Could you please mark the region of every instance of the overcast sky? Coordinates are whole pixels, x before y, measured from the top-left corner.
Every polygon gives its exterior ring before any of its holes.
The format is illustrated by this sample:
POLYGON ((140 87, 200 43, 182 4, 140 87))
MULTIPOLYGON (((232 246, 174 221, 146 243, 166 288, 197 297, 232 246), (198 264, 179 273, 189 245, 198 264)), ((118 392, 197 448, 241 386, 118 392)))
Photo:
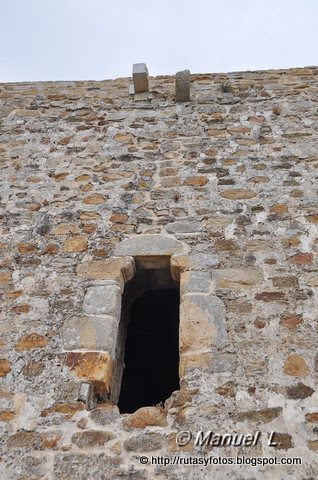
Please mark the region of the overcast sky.
POLYGON ((192 73, 220 72, 303 66, 318 64, 318 0, 0 0, 0 81, 61 80, 96 80, 130 76, 133 63, 146 62, 150 75, 171 74, 188 67, 192 73))

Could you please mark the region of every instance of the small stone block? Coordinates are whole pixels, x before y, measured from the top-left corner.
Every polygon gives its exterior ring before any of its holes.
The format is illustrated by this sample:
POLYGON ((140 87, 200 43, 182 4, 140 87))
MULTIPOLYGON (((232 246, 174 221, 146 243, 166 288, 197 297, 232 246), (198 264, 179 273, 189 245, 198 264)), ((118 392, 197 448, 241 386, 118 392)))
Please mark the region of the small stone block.
POLYGON ((176 102, 186 102, 190 101, 190 71, 188 70, 184 70, 176 73, 175 88, 175 98, 176 102))
POLYGON ((129 86, 129 95, 134 95, 135 93, 134 86, 135 85, 131 84, 129 86))
POLYGON ((137 64, 133 64, 133 77, 134 91, 136 94, 146 92, 148 92, 149 87, 149 83, 148 78, 149 76, 147 67, 145 63, 139 63, 137 64))

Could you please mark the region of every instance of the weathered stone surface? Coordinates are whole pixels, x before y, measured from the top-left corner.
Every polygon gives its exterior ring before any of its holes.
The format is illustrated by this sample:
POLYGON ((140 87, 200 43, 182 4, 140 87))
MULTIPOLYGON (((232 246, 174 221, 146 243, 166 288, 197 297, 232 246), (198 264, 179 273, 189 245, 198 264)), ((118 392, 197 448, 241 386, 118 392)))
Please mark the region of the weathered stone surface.
POLYGON ((114 353, 117 338, 119 321, 117 317, 101 315, 73 317, 65 321, 61 329, 61 336, 65 350, 83 349, 92 350, 105 350, 112 354, 114 353))
POLYGON ((163 441, 162 435, 157 433, 143 433, 136 436, 131 437, 124 442, 124 447, 127 451, 140 452, 146 452, 160 449, 162 447, 163 441))
POLYGON ((79 253, 85 251, 87 248, 87 238, 78 236, 74 236, 66 240, 65 241, 63 245, 63 251, 66 253, 79 253))
POLYGON ((87 289, 86 294, 84 300, 83 307, 84 311, 88 314, 103 315, 101 314, 113 316, 119 318, 121 309, 121 291, 119 287, 115 285, 101 285, 99 286, 94 286, 87 289))
POLYGON ((286 388, 287 397, 294 400, 300 399, 304 399, 309 397, 314 393, 314 389, 310 387, 303 384, 303 383, 300 382, 295 385, 290 386, 286 388))
POLYGON ((318 440, 316 439, 314 440, 312 440, 308 441, 308 445, 309 449, 315 451, 313 452, 317 452, 318 450, 318 440))
POLYGON ((185 271, 181 274, 180 281, 180 294, 183 295, 189 293, 205 293, 209 291, 211 279, 211 275, 210 272, 200 271, 185 271))
POLYGON ((197 295, 186 295, 183 299, 180 310, 180 352, 200 350, 205 348, 209 349, 213 346, 220 347, 225 347, 227 339, 225 324, 225 308, 223 303, 218 297, 197 295))
POLYGON ((33 432, 25 431, 21 431, 14 434, 9 437, 6 444, 8 449, 12 449, 16 448, 21 449, 39 449, 41 445, 41 438, 38 432, 33 432))
POLYGON ((257 193, 252 190, 248 189, 233 189, 231 190, 226 190, 220 193, 220 196, 226 199, 236 200, 249 199, 256 197, 257 193))
POLYGON ((105 198, 102 194, 98 193, 94 193, 89 195, 83 200, 84 205, 85 204, 90 205, 99 205, 104 203, 105 202, 105 198))
POLYGON ((255 295, 255 299, 258 300, 260 300, 264 302, 269 302, 282 300, 285 298, 285 294, 282 292, 278 292, 274 291, 272 292, 261 292, 255 295))
POLYGON ((310 287, 318 287, 318 271, 316 272, 311 272, 305 273, 300 276, 299 281, 300 283, 310 287))
POLYGON ((309 369, 305 361, 301 356, 295 354, 287 357, 284 363, 283 370, 286 375, 302 377, 308 375, 309 371, 309 369))
POLYGON ((312 423, 318 423, 318 412, 311 412, 313 413, 309 413, 305 415, 307 422, 312 423))
POLYGON ((31 333, 33 334, 26 335, 21 338, 15 347, 17 351, 31 350, 32 349, 38 348, 42 348, 46 346, 48 342, 47 338, 42 335, 40 335, 36 333, 31 333))
POLYGON ((237 367, 237 360, 236 355, 232 354, 223 353, 219 354, 214 354, 207 352, 190 353, 180 354, 179 373, 181 378, 189 372, 195 369, 211 374, 218 373, 234 373, 237 367))
POLYGON ((239 412, 235 415, 235 419, 240 422, 245 421, 257 422, 266 423, 270 422, 279 416, 282 412, 282 407, 274 407, 270 408, 262 409, 258 410, 254 410, 243 412, 239 412))
POLYGON ((42 417, 46 417, 51 414, 57 413, 62 415, 73 416, 76 412, 84 410, 84 405, 82 402, 68 403, 59 402, 42 411, 41 414, 42 417))
POLYGON ((133 77, 134 91, 136 93, 140 93, 147 92, 149 88, 149 83, 148 76, 149 76, 147 67, 145 63, 139 63, 137 64, 133 64, 133 69, 132 73, 133 77))
POLYGON ((87 380, 101 386, 104 391, 109 392, 112 374, 112 361, 110 355, 106 352, 71 352, 67 354, 66 360, 66 364, 74 375, 81 379, 87 380))
POLYGON ((75 433, 72 437, 72 442, 81 448, 91 448, 96 446, 101 447, 105 445, 105 443, 115 437, 114 433, 95 430, 87 430, 87 431, 75 433))
POLYGON ((312 264, 313 260, 313 254, 311 253, 304 253, 302 254, 297 254, 292 256, 288 258, 288 262, 298 265, 308 265, 312 264))
POLYGON ((175 98, 176 102, 189 102, 190 100, 190 81, 191 77, 190 72, 189 70, 184 70, 176 73, 175 84, 175 98))
POLYGON ((44 368, 44 364, 40 361, 36 361, 34 362, 30 362, 26 364, 23 368, 22 372, 25 378, 30 379, 31 379, 38 376, 43 372, 44 368))
POLYGON ((289 330, 293 330, 303 323, 303 320, 301 315, 287 315, 283 317, 280 320, 279 324, 284 327, 288 328, 289 330))
POLYGON ((239 269, 235 269, 221 269, 213 271, 213 275, 216 279, 218 288, 224 288, 229 289, 235 291, 239 291, 251 289, 258 285, 262 282, 263 278, 262 272, 259 268, 239 269))
POLYGON ((98 260, 86 261, 78 265, 77 270, 77 275, 82 278, 96 280, 111 280, 116 281, 120 284, 123 280, 123 276, 127 282, 133 276, 134 272, 134 266, 133 259, 123 258, 112 258, 105 260, 98 260))
POLYGON ((120 418, 119 410, 118 407, 110 404, 98 404, 98 407, 92 410, 91 409, 90 415, 93 421, 98 425, 102 425, 104 426, 117 420, 120 418))
POLYGON ((58 235, 56 236, 65 235, 70 235, 68 234, 76 235, 80 233, 80 229, 78 225, 76 223, 70 222, 68 223, 59 223, 61 224, 55 226, 51 231, 51 235, 58 235))
POLYGON ((5 358, 0 358, 0 377, 5 377, 11 370, 10 362, 5 358))
POLYGON ((9 422, 14 419, 15 415, 15 413, 11 411, 0 410, 0 422, 9 422))
POLYGON ((205 186, 208 182, 209 181, 207 177, 205 176, 193 176, 188 178, 184 181, 184 185, 188 186, 197 187, 201 187, 205 186))
POLYGON ((144 407, 139 409, 134 413, 123 419, 123 424, 124 428, 129 430, 137 428, 143 429, 149 426, 167 426, 166 413, 162 408, 156 407, 144 407))
POLYGON ((41 435, 41 448, 44 449, 50 449, 57 450, 61 442, 62 436, 62 431, 58 430, 59 431, 53 431, 43 432, 39 435, 41 435))
POLYGON ((273 439, 273 443, 274 442, 278 444, 274 447, 277 450, 286 450, 292 448, 293 448, 294 444, 293 443, 292 437, 290 434, 275 432, 273 439))
POLYGON ((198 389, 191 389, 191 390, 184 388, 180 389, 182 390, 178 390, 172 393, 172 395, 166 400, 165 404, 165 408, 168 409, 173 408, 177 408, 191 403, 194 396, 198 393, 198 389))
POLYGON ((201 230, 201 224, 198 222, 171 222, 173 223, 168 223, 166 226, 166 230, 168 233, 177 234, 184 234, 198 232, 201 230))
MULTIPOLYGON (((54 456, 53 475, 53 480, 59 480, 63 479, 72 480, 86 480, 89 478, 94 478, 94 480, 105 480, 109 478, 115 478, 119 472, 118 469, 122 463, 122 459, 117 457, 107 455, 104 453, 86 453, 59 453, 54 456)), ((132 475, 132 480, 140 480, 136 478, 132 475)), ((128 480, 130 477, 123 477, 123 480, 128 480)))
POLYGON ((176 254, 171 257, 170 261, 170 265, 171 273, 173 278, 178 281, 180 278, 180 273, 184 271, 206 271, 206 270, 210 271, 212 267, 217 267, 219 263, 219 259, 218 255, 205 254, 201 254, 181 255, 176 254))
POLYGON ((12 275, 10 271, 0 271, 0 285, 3 285, 12 283, 12 275))
POLYGON ((30 305, 26 304, 22 304, 15 306, 11 308, 11 312, 19 315, 22 314, 26 314, 30 312, 30 305))

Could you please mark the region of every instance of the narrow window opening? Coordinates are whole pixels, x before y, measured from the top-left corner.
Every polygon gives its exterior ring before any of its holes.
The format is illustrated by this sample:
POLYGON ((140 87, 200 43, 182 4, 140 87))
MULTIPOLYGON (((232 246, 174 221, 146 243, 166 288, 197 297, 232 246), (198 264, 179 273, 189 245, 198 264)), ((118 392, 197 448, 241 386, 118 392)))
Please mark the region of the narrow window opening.
POLYGON ((172 280, 168 269, 152 269, 138 271, 131 281, 127 283, 123 296, 122 319, 126 323, 125 331, 124 366, 118 405, 121 413, 131 413, 144 406, 157 405, 169 398, 172 392, 179 389, 179 377, 178 373, 179 359, 179 284, 172 280))

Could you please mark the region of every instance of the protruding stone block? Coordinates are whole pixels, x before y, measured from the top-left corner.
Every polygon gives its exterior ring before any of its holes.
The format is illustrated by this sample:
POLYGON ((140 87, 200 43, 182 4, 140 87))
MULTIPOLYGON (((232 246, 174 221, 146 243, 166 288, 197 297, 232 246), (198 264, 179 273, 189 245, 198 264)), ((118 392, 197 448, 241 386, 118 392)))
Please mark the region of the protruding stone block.
POLYGON ((149 76, 147 67, 145 63, 139 63, 137 64, 133 64, 133 75, 134 93, 136 94, 146 92, 148 92, 149 88, 149 82, 148 78, 149 76))
POLYGON ((175 88, 175 98, 176 102, 189 102, 190 100, 190 71, 188 70, 184 70, 176 73, 175 88))

